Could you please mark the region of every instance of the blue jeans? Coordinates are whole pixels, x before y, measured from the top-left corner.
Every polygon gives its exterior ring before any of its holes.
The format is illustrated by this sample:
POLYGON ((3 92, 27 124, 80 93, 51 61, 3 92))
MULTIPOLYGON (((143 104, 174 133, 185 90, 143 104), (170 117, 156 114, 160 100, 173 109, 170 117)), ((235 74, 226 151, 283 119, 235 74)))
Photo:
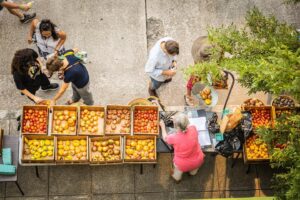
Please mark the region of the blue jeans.
POLYGON ((150 76, 151 81, 151 85, 150 86, 152 90, 156 90, 165 82, 161 82, 156 80, 151 77, 150 76))

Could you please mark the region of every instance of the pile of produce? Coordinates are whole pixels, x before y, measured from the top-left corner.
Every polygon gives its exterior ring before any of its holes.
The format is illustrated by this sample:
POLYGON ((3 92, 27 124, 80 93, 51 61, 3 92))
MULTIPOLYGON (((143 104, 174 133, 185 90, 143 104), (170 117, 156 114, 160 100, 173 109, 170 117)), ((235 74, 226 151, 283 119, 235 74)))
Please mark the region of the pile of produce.
POLYGON ((126 138, 125 153, 125 160, 131 160, 129 159, 140 160, 147 160, 145 159, 155 160, 156 156, 155 157, 156 153, 154 137, 153 139, 132 139, 126 138))
POLYGON ((49 139, 29 139, 26 137, 24 138, 23 155, 23 159, 30 160, 54 160, 54 141, 49 139))
POLYGON ((260 126, 270 126, 271 124, 271 111, 268 109, 253 109, 251 110, 252 120, 252 124, 254 128, 256 128, 260 126))
POLYGON ((134 115, 134 133, 143 133, 148 134, 146 133, 153 134, 158 134, 158 111, 153 109, 148 109, 150 110, 135 110, 134 115))
POLYGON ((77 139, 59 140, 59 138, 58 137, 57 146, 57 160, 75 161, 80 160, 87 160, 87 143, 86 139, 77 139))
POLYGON ((272 103, 273 106, 278 107, 294 107, 295 105, 295 104, 294 100, 286 96, 280 96, 276 98, 275 98, 272 103))
POLYGON ((103 133, 104 119, 104 112, 102 111, 89 111, 88 109, 84 109, 80 114, 80 134, 105 134, 103 133))
POLYGON ((269 157, 268 153, 267 144, 265 143, 261 140, 255 135, 251 135, 246 141, 246 150, 247 158, 251 160, 260 159, 268 159, 269 157))
POLYGON ((126 109, 112 109, 107 111, 106 128, 106 133, 111 134, 118 134, 122 133, 129 134, 130 132, 130 125, 131 127, 130 120, 130 110, 126 109))
POLYGON ((276 117, 279 117, 283 115, 290 115, 294 112, 290 109, 276 109, 275 111, 276 117))
POLYGON ((199 94, 202 99, 205 103, 206 105, 210 105, 212 102, 211 89, 208 87, 204 88, 201 92, 200 90, 200 94, 199 94))
POLYGON ((116 139, 108 139, 100 138, 102 139, 93 140, 91 143, 91 161, 98 161, 102 162, 107 161, 117 161, 121 160, 121 149, 120 138, 116 139))
POLYGON ((255 98, 251 98, 247 100, 243 103, 243 106, 249 107, 253 107, 256 106, 254 107, 264 106, 263 102, 260 100, 255 98))
POLYGON ((42 134, 46 134, 47 132, 47 126, 48 114, 46 109, 44 110, 30 109, 26 110, 26 108, 24 111, 22 129, 22 133, 42 134))
POLYGON ((59 134, 68 134, 72 135, 76 134, 76 125, 77 115, 76 111, 62 110, 54 110, 53 118, 53 122, 52 133, 59 134))

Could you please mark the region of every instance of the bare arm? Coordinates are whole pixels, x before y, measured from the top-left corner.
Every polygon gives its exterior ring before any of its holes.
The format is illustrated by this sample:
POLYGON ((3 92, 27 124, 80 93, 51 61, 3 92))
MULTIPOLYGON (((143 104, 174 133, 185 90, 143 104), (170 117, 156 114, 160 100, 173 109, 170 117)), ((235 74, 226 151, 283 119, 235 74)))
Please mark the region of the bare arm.
POLYGON ((5 7, 9 9, 20 9, 26 11, 28 11, 30 9, 30 5, 26 4, 18 4, 11 2, 5 1, 1 3, 0 4, 2 7, 5 7))
POLYGON ((21 90, 22 93, 31 99, 36 103, 38 103, 44 100, 34 95, 26 89, 23 90, 21 90))
POLYGON ((57 94, 55 96, 52 100, 54 104, 55 104, 58 99, 62 96, 68 87, 69 85, 69 83, 66 83, 64 82, 61 87, 57 94))
POLYGON ((167 141, 167 134, 165 124, 163 120, 160 120, 160 125, 162 133, 162 138, 166 143, 167 141))
POLYGON ((163 70, 162 73, 162 75, 169 76, 174 76, 176 74, 176 70, 163 70))
POLYGON ((56 47, 55 46, 55 51, 58 51, 65 42, 66 41, 66 37, 67 37, 65 32, 64 31, 61 31, 57 32, 57 33, 60 39, 56 47))

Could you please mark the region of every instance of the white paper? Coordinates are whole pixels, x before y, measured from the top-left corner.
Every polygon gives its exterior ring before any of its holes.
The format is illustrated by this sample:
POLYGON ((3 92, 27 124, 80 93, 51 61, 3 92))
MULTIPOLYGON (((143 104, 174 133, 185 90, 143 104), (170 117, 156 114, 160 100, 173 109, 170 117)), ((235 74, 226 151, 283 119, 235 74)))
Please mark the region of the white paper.
POLYGON ((199 118, 189 118, 190 125, 193 125, 197 127, 195 128, 199 131, 202 130, 207 130, 206 125, 206 117, 201 117, 199 118))
POLYGON ((209 133, 206 129, 205 131, 198 131, 198 139, 199 143, 201 146, 202 147, 211 145, 211 141, 210 138, 209 133))

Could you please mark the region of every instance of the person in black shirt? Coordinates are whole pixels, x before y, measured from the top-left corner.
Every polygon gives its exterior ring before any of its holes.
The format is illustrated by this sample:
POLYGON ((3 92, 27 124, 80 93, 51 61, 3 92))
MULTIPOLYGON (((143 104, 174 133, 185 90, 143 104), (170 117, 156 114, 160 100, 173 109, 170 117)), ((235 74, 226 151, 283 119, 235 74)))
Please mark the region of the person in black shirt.
POLYGON ((44 91, 51 90, 56 90, 60 86, 56 83, 51 84, 46 76, 41 70, 42 65, 38 58, 38 54, 32 49, 27 48, 23 49, 17 51, 14 56, 11 66, 11 71, 16 87, 20 90, 22 95, 26 95, 30 99, 36 103, 40 103, 43 99, 35 95, 36 91, 40 88, 44 91))
POLYGON ((63 75, 63 84, 58 92, 52 100, 51 105, 55 105, 57 100, 62 96, 71 83, 72 88, 73 92, 72 98, 66 103, 68 104, 77 103, 82 97, 84 104, 89 105, 93 105, 94 103, 92 94, 89 88, 89 75, 87 70, 85 66, 81 62, 80 58, 76 57, 75 54, 79 49, 73 49, 71 50, 67 50, 62 57, 55 56, 48 59, 46 66, 50 75, 52 75, 54 71, 60 71, 63 75))

